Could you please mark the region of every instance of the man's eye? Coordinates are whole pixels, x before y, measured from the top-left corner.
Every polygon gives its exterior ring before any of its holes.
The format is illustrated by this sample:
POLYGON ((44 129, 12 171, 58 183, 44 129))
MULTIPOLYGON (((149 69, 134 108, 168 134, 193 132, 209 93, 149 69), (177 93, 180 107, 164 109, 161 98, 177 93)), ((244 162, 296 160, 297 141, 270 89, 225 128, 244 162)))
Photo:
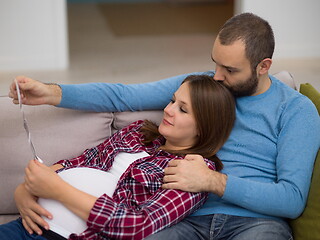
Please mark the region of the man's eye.
POLYGON ((231 73, 235 73, 239 71, 236 69, 228 69, 227 67, 227 70, 226 68, 227 72, 233 74, 231 73))
POLYGON ((175 103, 175 101, 176 100, 172 99, 171 98, 170 103, 175 103))

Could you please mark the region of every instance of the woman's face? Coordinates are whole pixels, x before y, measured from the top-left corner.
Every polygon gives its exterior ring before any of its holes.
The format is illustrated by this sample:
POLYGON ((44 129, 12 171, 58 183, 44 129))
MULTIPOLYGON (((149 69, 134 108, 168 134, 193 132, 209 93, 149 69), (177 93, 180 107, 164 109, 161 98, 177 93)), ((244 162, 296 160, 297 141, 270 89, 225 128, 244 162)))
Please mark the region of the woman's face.
POLYGON ((198 133, 194 116, 192 108, 189 88, 189 84, 186 82, 181 85, 179 89, 175 92, 171 101, 166 107, 164 111, 163 119, 159 126, 159 130, 160 134, 166 138, 166 142, 165 146, 172 150, 176 150, 185 149, 193 146, 197 137, 198 133))

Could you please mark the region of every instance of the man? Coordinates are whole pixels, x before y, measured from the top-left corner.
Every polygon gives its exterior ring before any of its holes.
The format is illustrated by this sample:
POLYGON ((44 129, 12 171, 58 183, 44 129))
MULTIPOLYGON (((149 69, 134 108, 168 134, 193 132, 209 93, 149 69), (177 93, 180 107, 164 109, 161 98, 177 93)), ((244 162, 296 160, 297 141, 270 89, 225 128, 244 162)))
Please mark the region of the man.
MULTIPOLYGON (((314 160, 320 145, 320 121, 316 109, 308 99, 267 74, 271 66, 274 47, 274 37, 270 25, 264 20, 254 14, 246 13, 235 16, 225 23, 213 45, 212 58, 216 65, 215 72, 209 72, 215 81, 220 81, 232 91, 236 97, 237 107, 236 123, 228 140, 218 154, 224 165, 224 169, 220 172, 211 171, 206 166, 201 156, 190 156, 187 161, 172 161, 165 170, 163 188, 174 188, 192 192, 207 191, 211 193, 209 199, 201 209, 178 224, 149 237, 148 239, 277 239, 292 239, 291 231, 285 219, 299 217, 306 203, 314 160)), ((163 108, 186 75, 183 75, 152 83, 128 85, 102 83, 98 84, 70 85, 46 85, 24 77, 18 77, 19 84, 26 94, 23 98, 24 104, 51 104, 63 107, 101 111, 143 110, 163 108)), ((48 213, 24 195, 21 188, 16 194, 16 201, 25 222, 25 226, 36 230, 35 222, 45 227, 44 221, 38 216, 48 213)), ((12 85, 10 95, 17 104, 14 84, 12 85)))

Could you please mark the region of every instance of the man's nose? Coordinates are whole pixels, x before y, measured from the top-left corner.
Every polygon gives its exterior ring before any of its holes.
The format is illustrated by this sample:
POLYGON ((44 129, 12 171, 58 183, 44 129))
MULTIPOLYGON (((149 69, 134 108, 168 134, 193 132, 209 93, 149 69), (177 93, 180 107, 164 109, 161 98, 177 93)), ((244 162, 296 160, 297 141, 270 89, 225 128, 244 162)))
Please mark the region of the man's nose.
POLYGON ((214 80, 217 81, 224 81, 225 79, 225 75, 223 73, 223 69, 220 67, 216 67, 215 73, 213 77, 214 80))

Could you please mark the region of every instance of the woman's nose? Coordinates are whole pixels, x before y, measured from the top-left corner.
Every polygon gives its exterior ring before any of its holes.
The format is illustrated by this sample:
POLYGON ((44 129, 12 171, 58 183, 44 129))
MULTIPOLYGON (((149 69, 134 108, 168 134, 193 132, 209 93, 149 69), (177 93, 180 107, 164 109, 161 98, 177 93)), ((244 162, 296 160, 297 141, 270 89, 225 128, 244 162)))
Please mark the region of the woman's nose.
POLYGON ((169 103, 164 110, 164 113, 168 115, 169 116, 173 116, 173 113, 174 109, 173 111, 174 105, 175 104, 169 103))

